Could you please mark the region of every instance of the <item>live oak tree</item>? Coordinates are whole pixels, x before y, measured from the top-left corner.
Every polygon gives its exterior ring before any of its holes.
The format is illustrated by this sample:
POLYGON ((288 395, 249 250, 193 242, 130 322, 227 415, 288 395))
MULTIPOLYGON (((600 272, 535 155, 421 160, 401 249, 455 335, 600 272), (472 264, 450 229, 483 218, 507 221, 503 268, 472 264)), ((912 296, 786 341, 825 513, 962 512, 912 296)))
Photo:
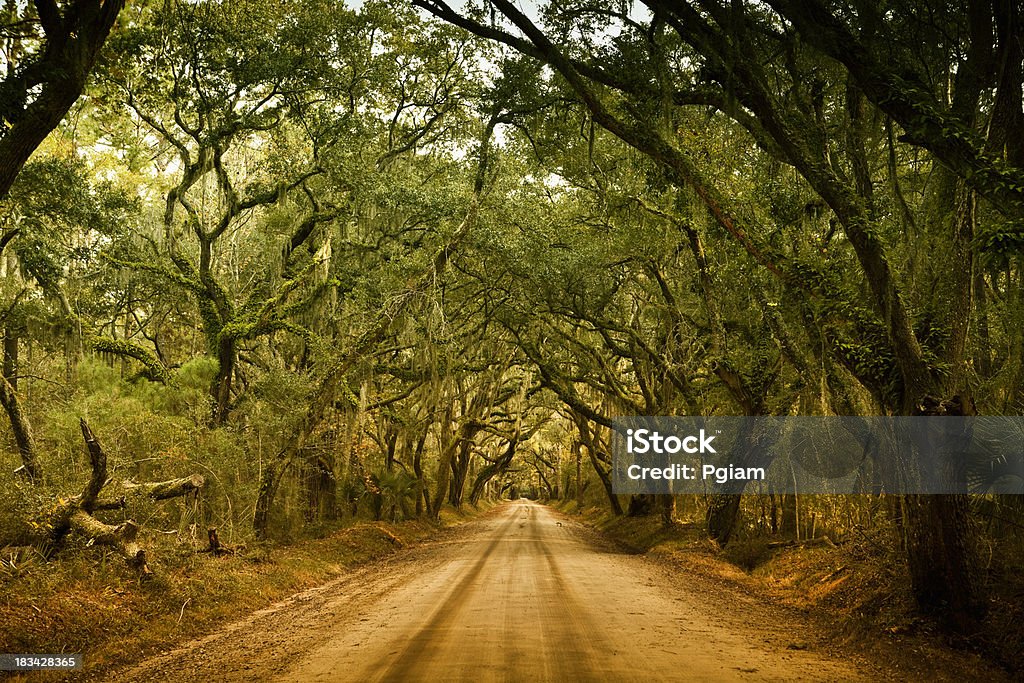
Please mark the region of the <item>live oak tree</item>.
POLYGON ((117 3, 6 3, 0 35, 6 55, 0 166, 23 168, 9 150, 52 129, 0 204, 4 365, 0 396, 12 424, 10 456, 35 483, 11 477, 12 500, 51 499, 56 541, 76 528, 135 558, 134 502, 166 489, 123 479, 126 470, 193 495, 192 464, 211 474, 193 508, 160 512, 170 521, 218 520, 247 540, 321 533, 343 516, 395 520, 475 503, 490 495, 568 496, 624 514, 660 514, 664 522, 700 516, 719 545, 757 533, 805 534, 808 508, 834 535, 866 522, 899 534, 919 601, 962 631, 972 630, 986 601, 974 550, 975 512, 1008 529, 1021 518, 1018 504, 996 497, 807 499, 739 488, 719 496, 617 496, 611 488, 610 421, 620 415, 956 414, 1017 412, 1024 396, 1024 308, 1020 262, 1020 51, 1014 2, 876 3, 555 0, 528 17, 504 0, 457 11, 440 0, 418 0, 419 9, 396 3, 138 2, 117 13, 104 61, 93 51, 117 3), (71 117, 35 116, 60 91, 71 117), (82 436, 91 458, 83 471, 82 436))
MULTIPOLYGON (((767 237, 695 158, 671 111, 696 106, 732 118, 764 153, 794 168, 827 208, 857 260, 871 303, 859 326, 880 330, 868 340, 881 348, 892 368, 872 376, 857 364, 857 341, 836 343, 833 350, 883 401, 883 410, 903 414, 969 414, 972 409, 964 369, 975 287, 973 247, 979 201, 1007 221, 1020 220, 1021 176, 1003 126, 1020 116, 1020 53, 1011 33, 1017 11, 1011 4, 974 3, 958 8, 906 4, 906 10, 886 13, 870 4, 848 9, 815 3, 681 3, 645 2, 645 16, 637 20, 625 6, 600 3, 550 3, 543 28, 505 0, 492 1, 493 14, 458 13, 441 1, 426 0, 416 3, 441 18, 549 64, 584 103, 595 122, 665 167, 673 183, 696 194, 716 221, 760 263, 783 280, 815 294, 820 284, 781 266, 764 247, 767 237), (892 263, 899 229, 883 207, 879 175, 872 166, 883 140, 895 150, 890 131, 896 125, 906 133, 897 140, 927 150, 940 182, 913 221, 934 234, 944 234, 955 266, 937 280, 943 303, 914 300, 912 283, 892 263), (900 40, 923 30, 939 38, 936 50, 911 53, 920 40, 900 40), (928 328, 942 333, 929 336, 921 327, 925 311, 938 317, 928 328)), ((953 627, 968 631, 985 606, 965 496, 906 498, 911 575, 921 605, 942 612, 953 627)), ((890 171, 889 188, 907 224, 914 210, 900 194, 900 179, 890 171)))
POLYGON ((6 3, 3 13, 3 37, 7 45, 0 86, 0 118, 3 124, 0 134, 0 198, 5 197, 25 163, 46 138, 60 123, 82 93, 102 47, 124 5, 124 0, 71 0, 61 3, 54 0, 36 0, 23 9, 19 3, 6 3))
MULTIPOLYGON (((212 423, 224 424, 238 395, 238 354, 241 346, 275 334, 297 336, 303 362, 309 362, 317 332, 303 319, 316 300, 352 286, 347 271, 364 278, 368 262, 380 258, 389 216, 373 207, 376 177, 403 174, 402 158, 443 138, 462 105, 458 91, 467 54, 456 46, 448 51, 426 32, 368 7, 360 14, 336 7, 331 14, 295 7, 203 5, 173 4, 151 10, 154 16, 120 38, 119 47, 136 58, 106 71, 107 101, 127 109, 142 123, 141 138, 154 136, 167 146, 166 166, 177 169, 175 182, 166 187, 162 230, 138 253, 115 257, 123 266, 160 275, 193 298, 200 312, 209 356, 218 363, 211 385, 212 423), (274 246, 252 253, 238 249, 239 236, 256 230, 274 246), (260 275, 242 283, 236 278, 240 267, 260 275), (345 223, 355 218, 359 234, 347 235, 345 223), (376 149, 376 159, 365 159, 369 149, 376 149), (421 61, 415 51, 432 58, 421 61)), ((391 237, 414 243, 423 232, 414 222, 391 237)))
MULTIPOLYGON (((310 16, 264 5, 243 8, 212 4, 171 3, 151 10, 150 20, 118 36, 117 47, 132 58, 105 71, 109 103, 126 108, 145 126, 138 134, 157 137, 169 154, 162 164, 177 168, 176 179, 165 189, 162 228, 138 253, 113 254, 116 263, 157 274, 192 297, 200 313, 209 356, 217 362, 217 371, 211 383, 212 423, 223 424, 231 411, 240 344, 276 332, 296 335, 309 345, 313 333, 285 312, 302 305, 303 294, 316 289, 314 264, 297 267, 294 258, 306 250, 315 255, 324 242, 322 228, 338 217, 338 209, 313 181, 325 171, 317 161, 320 150, 331 143, 329 135, 315 126, 302 127, 285 120, 286 112, 301 118, 318 92, 322 55, 310 53, 304 37, 287 32, 293 22, 295 31, 309 30, 310 16), (266 211, 285 202, 296 215, 290 233, 278 240, 279 253, 240 253, 229 245, 250 222, 267 220, 266 211), (245 284, 230 276, 241 267, 262 275, 245 284), (261 149, 277 150, 278 158, 267 156, 261 149), (242 170, 256 163, 262 172, 242 170)), ((271 224, 268 231, 283 227, 271 224)))
MULTIPOLYGON (((41 0, 24 7, 12 2, 5 5, 2 14, 5 58, 2 67, 0 91, 0 200, 6 198, 25 163, 61 121, 80 96, 101 49, 124 3, 120 0, 101 1, 77 0, 60 5, 52 0, 41 0)), ((4 329, 4 371, 0 391, 2 402, 11 422, 26 473, 33 479, 40 477, 40 465, 34 454, 34 441, 27 421, 22 412, 17 394, 19 323, 9 319, 4 329)), ((20 229, 8 223, 0 241, 4 248, 19 235, 20 229)), ((13 306, 7 310, 7 318, 18 317, 13 306)))

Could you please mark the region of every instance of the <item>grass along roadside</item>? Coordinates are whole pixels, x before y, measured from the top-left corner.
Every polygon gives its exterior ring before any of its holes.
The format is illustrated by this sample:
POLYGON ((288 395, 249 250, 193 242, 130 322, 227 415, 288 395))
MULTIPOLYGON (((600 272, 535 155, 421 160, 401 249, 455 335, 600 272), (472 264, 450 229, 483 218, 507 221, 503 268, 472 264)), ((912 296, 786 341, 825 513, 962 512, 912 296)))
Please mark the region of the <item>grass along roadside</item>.
MULTIPOLYGON (((195 552, 193 542, 155 541, 149 546, 158 563, 155 577, 141 583, 117 556, 94 547, 68 548, 51 562, 29 561, 0 569, 0 653, 82 653, 85 664, 83 674, 86 678, 143 659, 175 645, 206 634, 225 623, 265 607, 292 594, 322 584, 355 567, 390 555, 403 547, 428 540, 447 528, 469 521, 488 509, 484 503, 478 509, 468 508, 462 512, 444 509, 440 524, 423 519, 393 523, 356 521, 321 538, 273 548, 271 553, 242 553, 217 557, 195 552)), ((31 673, 32 681, 59 678, 31 673)))
POLYGON ((657 515, 639 517, 617 516, 602 508, 586 507, 578 511, 574 500, 551 503, 557 510, 595 530, 620 547, 669 566, 682 583, 699 578, 797 612, 803 620, 814 621, 836 651, 893 663, 905 672, 908 680, 948 681, 969 680, 1003 681, 1021 673, 1003 659, 1004 669, 992 663, 992 644, 956 643, 955 647, 927 620, 917 614, 899 551, 885 543, 886 534, 864 534, 838 546, 827 544, 769 544, 774 540, 762 537, 740 538, 722 549, 707 537, 702 523, 678 523, 666 528, 657 515))

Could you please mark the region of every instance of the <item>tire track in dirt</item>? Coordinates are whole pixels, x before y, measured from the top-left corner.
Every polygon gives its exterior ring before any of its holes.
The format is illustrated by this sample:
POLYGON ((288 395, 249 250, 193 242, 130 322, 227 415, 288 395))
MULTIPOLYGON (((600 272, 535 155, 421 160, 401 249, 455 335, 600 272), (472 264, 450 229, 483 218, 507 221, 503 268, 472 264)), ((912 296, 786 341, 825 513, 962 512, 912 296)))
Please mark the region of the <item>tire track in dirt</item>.
POLYGON ((421 660, 435 639, 457 621, 466 602, 465 597, 500 544, 506 541, 505 536, 510 526, 516 522, 516 517, 511 517, 498 528, 493 538, 479 558, 459 580, 434 611, 428 621, 411 640, 400 656, 393 661, 380 663, 386 668, 380 674, 382 680, 407 680, 421 664, 421 660))
POLYGON ((531 501, 514 501, 450 533, 447 540, 400 552, 394 559, 356 571, 350 576, 301 594, 212 635, 111 678, 118 681, 286 681, 291 683, 357 681, 690 681, 821 681, 878 680, 879 668, 865 669, 817 650, 811 624, 753 598, 743 600, 703 578, 680 576, 647 559, 619 552, 580 525, 531 501), (811 644, 797 651, 786 647, 796 639, 811 644))

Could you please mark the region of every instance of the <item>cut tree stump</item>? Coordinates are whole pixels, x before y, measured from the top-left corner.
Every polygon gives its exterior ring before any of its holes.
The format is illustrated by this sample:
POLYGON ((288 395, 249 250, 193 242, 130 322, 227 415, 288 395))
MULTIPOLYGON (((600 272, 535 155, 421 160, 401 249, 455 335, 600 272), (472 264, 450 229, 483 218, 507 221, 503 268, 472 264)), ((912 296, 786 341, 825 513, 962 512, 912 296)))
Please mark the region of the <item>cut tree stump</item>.
POLYGON ((215 556, 234 555, 238 552, 239 548, 222 544, 219 538, 218 532, 216 527, 208 527, 208 547, 198 552, 214 554, 215 556))
POLYGON ((209 551, 215 554, 219 554, 222 550, 216 527, 210 527, 208 530, 209 551))

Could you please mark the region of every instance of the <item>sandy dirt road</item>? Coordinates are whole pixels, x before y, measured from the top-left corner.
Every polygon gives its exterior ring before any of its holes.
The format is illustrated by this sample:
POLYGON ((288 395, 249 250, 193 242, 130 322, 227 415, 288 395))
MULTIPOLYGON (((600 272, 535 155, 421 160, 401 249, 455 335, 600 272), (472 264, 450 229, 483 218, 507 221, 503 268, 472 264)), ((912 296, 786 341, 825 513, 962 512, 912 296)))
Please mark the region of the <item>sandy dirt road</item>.
POLYGON ((594 542, 594 533, 537 503, 516 500, 457 530, 441 541, 415 548, 386 563, 374 565, 261 612, 218 633, 114 676, 112 680, 317 681, 837 681, 877 679, 882 673, 829 655, 820 634, 796 615, 701 579, 676 576, 659 564, 594 542))

